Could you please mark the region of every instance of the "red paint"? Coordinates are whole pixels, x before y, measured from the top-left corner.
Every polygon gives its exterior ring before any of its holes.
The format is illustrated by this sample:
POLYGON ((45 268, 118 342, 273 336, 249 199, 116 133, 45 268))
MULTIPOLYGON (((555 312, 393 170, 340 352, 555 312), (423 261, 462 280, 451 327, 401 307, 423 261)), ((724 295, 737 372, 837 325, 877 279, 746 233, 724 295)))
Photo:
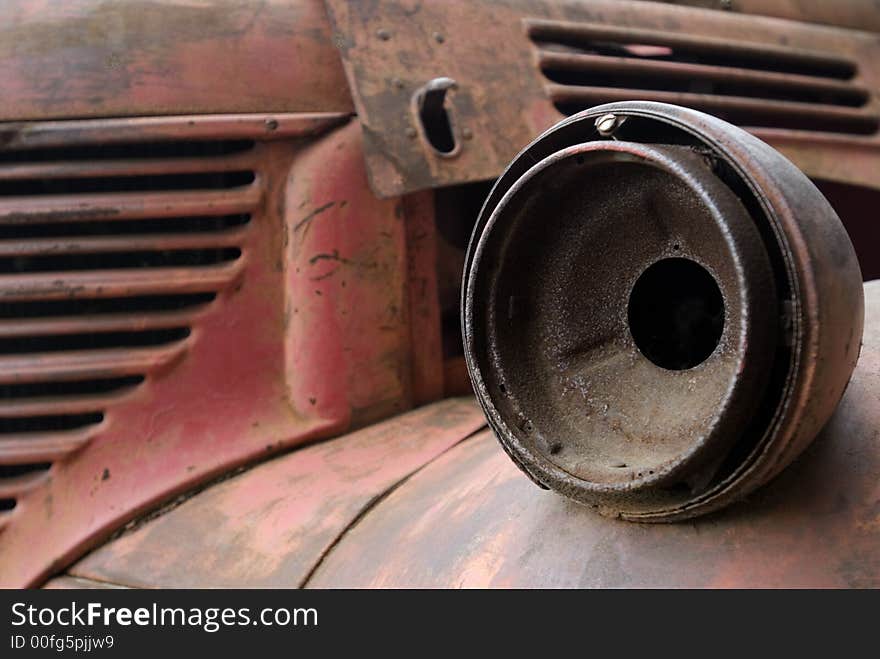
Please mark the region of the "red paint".
MULTIPOLYGON (((250 157, 258 176, 257 194, 252 197, 252 218, 242 233, 236 277, 220 280, 217 298, 190 318, 191 335, 181 342, 149 351, 135 366, 148 374, 146 382, 120 396, 106 397, 104 421, 75 435, 84 447, 53 464, 45 481, 21 491, 16 508, 3 517, 7 527, 0 535, 0 585, 17 586, 35 583, 67 565, 126 521, 174 495, 242 463, 320 437, 326 437, 365 419, 375 419, 410 406, 410 331, 405 307, 407 274, 404 247, 405 233, 396 201, 377 202, 367 187, 358 126, 351 123, 307 147, 293 139, 259 143, 250 157), (312 210, 331 201, 337 204, 327 217, 319 217, 305 242, 294 236, 292 227, 312 210), (337 276, 314 282, 334 264, 313 256, 335 252, 348 263, 337 276), (325 178, 318 165, 330 163, 332 175, 325 178)), ((198 267, 175 274, 181 283, 198 276, 198 267)), ((59 354, 48 365, 67 368, 68 357, 59 354)), ((98 277, 113 282, 113 271, 95 271, 98 277)), ((123 362, 103 360, 115 369, 123 362)))
POLYGON ((200 493, 168 513, 93 552, 70 570, 76 576, 124 585, 144 587, 289 587, 301 586, 337 539, 387 490, 484 425, 483 415, 472 399, 452 399, 426 406, 339 438, 280 457, 200 493))
POLYGON ((108 2, 101 0, 5 0, 0 5, 0 78, 4 91, 0 107, 0 120, 12 120, 209 113, 351 111, 351 102, 338 54, 333 44, 322 0, 272 0, 256 3, 227 0, 192 2, 165 0, 108 2))

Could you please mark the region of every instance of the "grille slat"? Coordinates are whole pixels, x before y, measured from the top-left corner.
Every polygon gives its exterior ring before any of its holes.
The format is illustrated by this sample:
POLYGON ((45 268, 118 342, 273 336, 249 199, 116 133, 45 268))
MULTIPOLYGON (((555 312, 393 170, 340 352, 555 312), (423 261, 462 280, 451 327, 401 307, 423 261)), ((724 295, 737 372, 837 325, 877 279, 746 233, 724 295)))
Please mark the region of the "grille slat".
POLYGON ((88 333, 149 331, 192 325, 206 309, 206 303, 183 311, 120 314, 122 313, 49 317, 8 320, 0 320, 0 339, 14 337, 88 333))
POLYGON ((118 348, 94 350, 49 352, 23 355, 0 355, 0 384, 12 384, 112 378, 149 373, 180 357, 187 348, 187 339, 181 339, 174 343, 159 347, 118 348))
POLYGON ((132 253, 151 251, 206 249, 240 245, 246 233, 245 228, 217 232, 170 233, 133 236, 83 237, 76 236, 25 240, 0 240, 0 258, 26 256, 52 256, 68 254, 94 254, 111 252, 132 253))
POLYGON ((547 81, 546 92, 561 113, 572 114, 595 105, 614 101, 647 100, 690 106, 749 128, 780 129, 855 136, 875 135, 880 127, 880 118, 873 95, 859 80, 855 62, 830 54, 769 44, 734 42, 715 37, 588 23, 540 20, 526 21, 528 32, 536 48, 536 62, 547 81))
POLYGON ((78 272, 19 274, 0 277, 0 302, 10 302, 65 299, 75 297, 79 299, 88 298, 197 293, 221 289, 236 279, 243 269, 243 263, 239 260, 228 264, 185 268, 155 268, 78 272))
POLYGON ((43 417, 53 415, 77 415, 93 413, 117 402, 136 389, 136 385, 120 388, 113 392, 101 394, 76 394, 64 396, 50 396, 0 400, 0 417, 8 419, 13 418, 43 417))
POLYGON ((134 220, 232 215, 249 213, 259 202, 262 192, 259 181, 239 189, 226 191, 190 191, 182 192, 114 193, 0 198, 0 224, 15 224, 123 220, 134 220))
MULTIPOLYGON (((79 450, 87 444, 94 435, 95 428, 87 426, 79 429, 51 432, 0 435, 0 463, 7 465, 22 465, 57 461, 79 450)), ((7 479, 0 479, 1 486, 7 479)))

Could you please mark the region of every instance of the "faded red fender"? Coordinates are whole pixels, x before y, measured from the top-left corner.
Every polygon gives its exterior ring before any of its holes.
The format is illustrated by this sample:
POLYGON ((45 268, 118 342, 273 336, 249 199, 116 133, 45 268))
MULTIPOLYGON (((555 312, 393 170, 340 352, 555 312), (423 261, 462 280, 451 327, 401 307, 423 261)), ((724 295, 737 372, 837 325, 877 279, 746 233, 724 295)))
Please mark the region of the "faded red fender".
POLYGON ((743 502, 720 513, 688 523, 642 525, 604 518, 551 492, 539 490, 519 472, 487 432, 453 449, 390 494, 345 536, 308 582, 313 587, 880 587, 880 295, 880 280, 866 285, 866 328, 861 357, 839 409, 811 448, 775 480, 743 502))
MULTIPOLYGON (((72 575, 97 581, 140 587, 291 587, 301 586, 342 534, 385 493, 434 458, 485 425, 483 415, 472 399, 450 399, 415 410, 332 441, 309 447, 260 466, 206 490, 167 513, 93 552, 70 570, 72 575)), ((54 581, 53 587, 73 584, 69 581, 54 581)))

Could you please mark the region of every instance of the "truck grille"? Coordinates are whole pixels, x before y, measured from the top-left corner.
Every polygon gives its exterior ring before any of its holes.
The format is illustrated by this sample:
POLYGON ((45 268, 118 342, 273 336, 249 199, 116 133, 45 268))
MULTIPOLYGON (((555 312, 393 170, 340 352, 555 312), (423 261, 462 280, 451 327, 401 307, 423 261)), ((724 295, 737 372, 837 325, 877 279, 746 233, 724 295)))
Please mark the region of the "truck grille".
POLYGON ((585 23, 527 19, 527 31, 537 50, 538 63, 547 83, 547 93, 559 111, 568 115, 601 103, 630 100, 649 100, 679 104, 702 110, 743 126, 866 135, 875 134, 880 124, 868 90, 859 84, 856 62, 825 53, 764 44, 749 44, 704 36, 585 23))
POLYGON ((0 529, 4 526, 20 495, 45 479, 53 463, 84 447, 101 427, 106 408, 130 394, 152 375, 171 366, 189 347, 192 325, 220 291, 234 283, 243 270, 242 247, 250 218, 262 195, 254 165, 254 144, 249 141, 164 141, 53 146, 0 151, 0 529))

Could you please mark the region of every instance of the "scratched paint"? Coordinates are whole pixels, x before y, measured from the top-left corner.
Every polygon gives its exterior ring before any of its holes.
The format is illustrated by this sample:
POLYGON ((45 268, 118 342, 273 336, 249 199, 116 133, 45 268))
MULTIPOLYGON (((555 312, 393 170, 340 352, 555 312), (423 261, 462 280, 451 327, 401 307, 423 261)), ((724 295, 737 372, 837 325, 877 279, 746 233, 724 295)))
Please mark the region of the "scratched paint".
POLYGON ((339 58, 334 49, 323 4, 320 0, 215 0, 211 2, 181 2, 174 0, 108 2, 104 0, 65 0, 62 7, 53 0, 6 0, 0 4, 0 81, 4 90, 0 120, 15 120, 198 113, 351 111, 351 103, 339 58))
POLYGON ((643 525, 605 518, 552 492, 537 490, 517 469, 487 432, 453 448, 390 494, 341 540, 310 580, 309 587, 682 587, 879 587, 880 583, 880 410, 880 281, 866 284, 867 322, 862 356, 841 405, 813 446, 788 470, 749 499, 713 516, 679 524, 643 525))
POLYGON ((281 457, 208 489, 169 512, 97 550, 71 568, 72 575, 131 586, 150 587, 293 587, 301 585, 341 535, 368 507, 394 485, 484 425, 482 414, 472 399, 448 399, 396 417, 342 437, 281 457))
POLYGON ((336 386, 335 380, 291 380, 291 398, 297 410, 348 419, 359 425, 403 410, 411 404, 411 372, 405 225, 400 215, 401 200, 378 200, 369 189, 362 158, 360 127, 353 122, 305 149, 292 168, 288 182, 285 219, 289 241, 286 260, 289 339, 285 349, 289 372, 295 373, 318 352, 325 370, 349 384, 345 391, 336 386))

